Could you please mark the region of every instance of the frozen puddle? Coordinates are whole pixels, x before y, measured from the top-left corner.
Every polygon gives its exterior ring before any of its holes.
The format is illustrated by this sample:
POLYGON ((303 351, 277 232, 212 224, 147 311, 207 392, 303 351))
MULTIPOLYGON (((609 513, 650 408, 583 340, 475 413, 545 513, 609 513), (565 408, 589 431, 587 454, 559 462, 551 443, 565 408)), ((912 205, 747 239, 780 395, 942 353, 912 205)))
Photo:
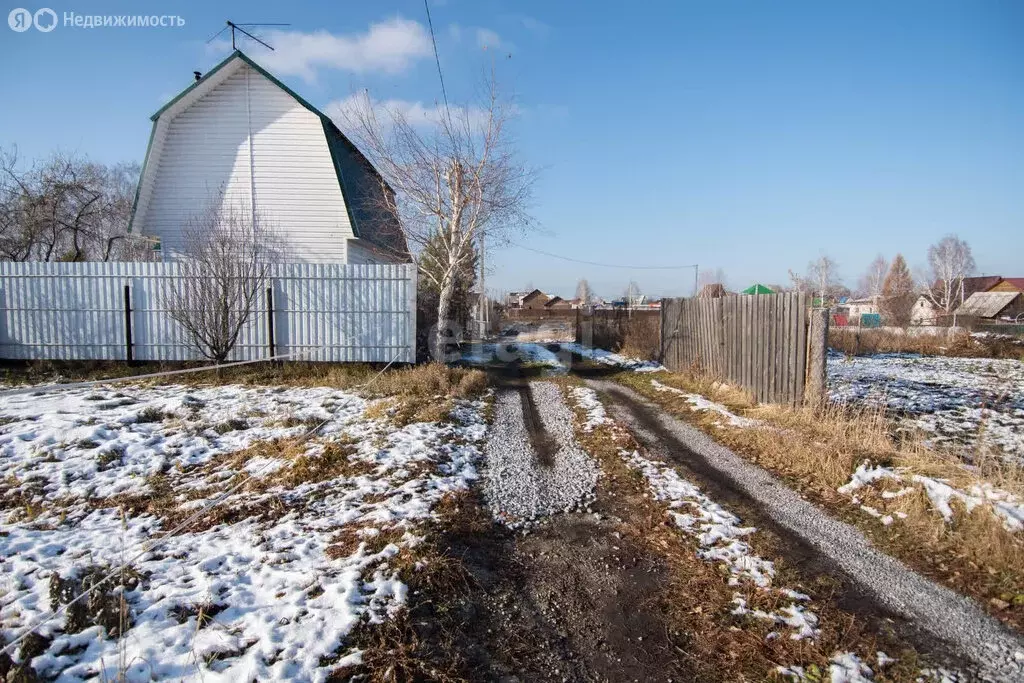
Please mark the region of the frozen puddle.
POLYGON ((503 390, 497 396, 494 407, 494 420, 485 449, 485 469, 484 492, 487 503, 495 518, 513 528, 527 526, 546 516, 579 508, 592 500, 599 472, 599 466, 576 442, 573 432, 573 415, 564 402, 559 388, 551 382, 534 382, 528 387, 536 413, 531 420, 549 439, 552 445, 549 461, 541 462, 531 443, 531 437, 524 414, 524 400, 517 390, 503 390))

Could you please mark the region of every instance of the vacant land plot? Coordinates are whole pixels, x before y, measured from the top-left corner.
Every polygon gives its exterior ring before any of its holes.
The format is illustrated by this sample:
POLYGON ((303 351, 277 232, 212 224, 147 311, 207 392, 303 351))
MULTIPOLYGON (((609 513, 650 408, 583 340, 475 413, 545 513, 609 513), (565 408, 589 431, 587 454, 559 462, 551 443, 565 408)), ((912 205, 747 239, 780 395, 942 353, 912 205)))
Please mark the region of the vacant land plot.
MULTIPOLYGON (((478 476, 474 466, 485 431, 482 401, 436 398, 448 408, 440 420, 425 422, 402 420, 402 403, 328 388, 127 385, 119 388, 82 388, 41 395, 25 394, 3 398, 0 434, 0 574, 0 620, 5 644, 33 625, 39 625, 2 664, 12 677, 108 680, 199 679, 206 680, 317 679, 359 661, 362 652, 351 644, 354 630, 401 613, 408 597, 407 577, 427 563, 418 554, 421 527, 433 518, 435 508, 478 476), (92 588, 87 600, 71 603, 73 598, 92 588)), ((403 375, 405 389, 416 387, 403 375)))
POLYGON ((923 431, 928 444, 950 448, 970 462, 981 455, 996 454, 1024 464, 1024 361, 892 354, 852 357, 831 353, 828 360, 830 396, 836 402, 881 407, 898 419, 904 427, 923 431))

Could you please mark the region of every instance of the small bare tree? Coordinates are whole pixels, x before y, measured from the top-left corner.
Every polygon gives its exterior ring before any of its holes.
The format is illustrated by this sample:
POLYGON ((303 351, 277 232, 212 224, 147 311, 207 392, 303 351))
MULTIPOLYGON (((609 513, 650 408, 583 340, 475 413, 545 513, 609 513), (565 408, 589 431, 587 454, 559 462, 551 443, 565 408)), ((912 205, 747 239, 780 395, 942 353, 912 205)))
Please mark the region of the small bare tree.
POLYGON ((580 279, 577 285, 575 297, 581 306, 589 306, 595 297, 587 279, 580 279))
POLYGON ((397 107, 376 106, 367 94, 342 114, 344 129, 355 138, 383 176, 383 185, 376 201, 382 223, 400 224, 407 240, 420 249, 432 241, 437 262, 429 269, 421 269, 421 275, 438 289, 437 326, 432 342, 439 353, 444 351, 457 277, 476 256, 479 244, 492 245, 513 230, 532 224, 528 211, 535 174, 517 161, 508 125, 515 109, 500 97, 492 73, 481 106, 438 109, 437 115, 414 119, 397 107))
POLYGON ((864 297, 876 297, 881 296, 883 284, 890 265, 880 253, 869 265, 865 273, 861 278, 858 284, 858 293, 864 297))
POLYGON ((819 258, 809 263, 806 281, 818 293, 823 305, 826 297, 832 294, 835 288, 839 285, 838 270, 838 264, 832 259, 823 253, 819 258))
POLYGON ((723 269, 719 267, 715 269, 700 269, 697 282, 699 291, 707 285, 721 284, 724 288, 726 285, 726 275, 723 269))
POLYGON ((271 263, 281 255, 276 239, 259 214, 218 201, 212 202, 205 212, 188 220, 183 231, 183 247, 178 257, 180 270, 178 281, 171 291, 169 305, 170 315, 186 332, 192 344, 202 356, 219 364, 225 361, 237 342, 241 332, 250 320, 266 281, 271 263))
POLYGON ((964 300, 964 278, 974 273, 975 263, 970 247, 966 242, 951 234, 946 236, 928 249, 928 261, 930 269, 930 281, 920 282, 921 288, 934 305, 948 315, 964 300))

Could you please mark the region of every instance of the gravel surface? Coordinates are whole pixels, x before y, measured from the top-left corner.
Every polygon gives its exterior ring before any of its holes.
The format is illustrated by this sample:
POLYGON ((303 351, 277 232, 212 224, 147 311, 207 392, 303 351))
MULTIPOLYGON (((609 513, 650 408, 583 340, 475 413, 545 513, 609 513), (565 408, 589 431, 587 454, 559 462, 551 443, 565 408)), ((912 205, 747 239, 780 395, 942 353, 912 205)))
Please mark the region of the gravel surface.
POLYGON ((523 412, 523 402, 517 390, 501 390, 496 397, 493 423, 485 449, 485 471, 484 492, 489 508, 496 519, 514 528, 525 527, 548 515, 559 512, 567 512, 587 504, 592 499, 600 467, 578 446, 573 433, 573 416, 563 400, 560 389, 551 382, 536 382, 529 385, 539 418, 540 426, 557 447, 550 465, 541 465, 531 447, 523 412))
POLYGON ((628 426, 654 452, 668 459, 696 459, 721 482, 727 482, 778 523, 832 561, 849 577, 872 595, 880 604, 909 619, 923 632, 946 643, 951 650, 974 664, 973 674, 984 680, 1024 680, 1024 642, 969 599, 922 577, 895 559, 875 549, 857 529, 833 518, 809 502, 763 469, 745 460, 697 429, 667 414, 629 389, 611 381, 589 380, 590 387, 613 396, 612 415, 628 426), (640 413, 654 418, 659 429, 669 434, 675 445, 646 427, 640 413))

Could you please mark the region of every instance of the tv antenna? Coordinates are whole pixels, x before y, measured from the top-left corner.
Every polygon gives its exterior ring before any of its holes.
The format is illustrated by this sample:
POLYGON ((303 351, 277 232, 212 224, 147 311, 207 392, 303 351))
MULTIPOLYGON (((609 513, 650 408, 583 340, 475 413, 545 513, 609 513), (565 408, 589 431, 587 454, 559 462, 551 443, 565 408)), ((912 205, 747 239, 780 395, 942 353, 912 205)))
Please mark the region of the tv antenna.
POLYGON ((236 31, 273 51, 274 48, 242 27, 263 27, 272 26, 277 27, 290 26, 290 23, 237 23, 227 20, 226 26, 208 40, 207 45, 217 38, 227 30, 231 30, 232 51, 236 49, 236 31))

